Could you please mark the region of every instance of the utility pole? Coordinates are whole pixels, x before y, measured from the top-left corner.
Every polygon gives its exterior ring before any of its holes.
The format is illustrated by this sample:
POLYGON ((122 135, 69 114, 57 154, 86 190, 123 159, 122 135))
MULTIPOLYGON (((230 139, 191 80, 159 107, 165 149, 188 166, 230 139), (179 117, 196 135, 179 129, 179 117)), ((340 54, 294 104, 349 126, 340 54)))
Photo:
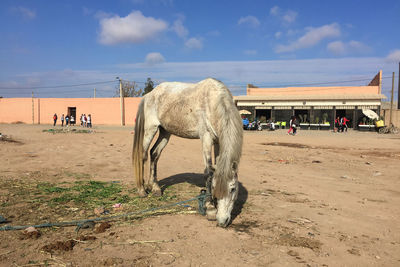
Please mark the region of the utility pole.
POLYGON ((399 63, 399 67, 398 82, 398 100, 397 105, 398 103, 397 109, 399 109, 400 111, 400 61, 399 63))
POLYGON ((32 124, 34 124, 34 94, 32 90, 32 124))
POLYGON ((96 88, 94 88, 94 98, 96 98, 96 88))
POLYGON ((38 124, 40 124, 40 98, 38 98, 38 124))
POLYGON ((121 125, 124 126, 125 124, 125 119, 124 102, 124 96, 122 88, 122 79, 118 77, 116 78, 119 80, 120 92, 120 101, 121 117, 121 125))
POLYGON ((393 72, 392 75, 392 85, 391 96, 390 109, 389 124, 391 127, 392 123, 392 118, 393 102, 394 89, 395 77, 395 72, 393 72))

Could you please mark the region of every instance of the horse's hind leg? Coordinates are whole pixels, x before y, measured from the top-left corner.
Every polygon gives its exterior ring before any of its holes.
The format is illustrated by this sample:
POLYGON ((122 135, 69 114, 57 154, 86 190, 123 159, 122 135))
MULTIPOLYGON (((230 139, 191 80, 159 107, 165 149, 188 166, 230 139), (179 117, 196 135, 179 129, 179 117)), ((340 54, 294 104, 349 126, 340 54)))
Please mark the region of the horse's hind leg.
MULTIPOLYGON (((143 156, 143 165, 144 167, 146 163, 148 158, 148 153, 149 147, 158 129, 158 125, 146 125, 145 128, 145 133, 143 139, 143 151, 144 155, 143 156)), ((138 192, 139 196, 143 197, 147 195, 146 191, 143 184, 143 186, 142 188, 138 188, 138 192)))
POLYGON ((151 188, 153 195, 161 196, 161 190, 158 184, 157 179, 157 163, 162 151, 167 144, 169 140, 171 134, 165 130, 161 127, 159 129, 159 136, 156 142, 152 148, 151 149, 150 154, 151 158, 150 165, 150 171, 149 184, 151 188))

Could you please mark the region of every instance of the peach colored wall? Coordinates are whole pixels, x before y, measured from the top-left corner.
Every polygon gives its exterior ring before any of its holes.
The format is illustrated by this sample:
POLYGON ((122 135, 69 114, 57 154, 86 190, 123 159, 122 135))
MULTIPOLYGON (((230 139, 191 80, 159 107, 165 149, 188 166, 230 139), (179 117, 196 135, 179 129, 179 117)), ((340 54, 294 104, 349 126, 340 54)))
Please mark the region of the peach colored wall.
POLYGON ((26 123, 32 123, 32 98, 0 98, 0 122, 7 123, 15 122, 20 121, 26 123))
POLYGON ((329 94, 329 95, 336 94, 379 94, 379 86, 357 86, 355 87, 296 87, 274 88, 247 88, 247 95, 283 95, 281 96, 290 95, 299 95, 316 94, 320 95, 329 94))
MULTIPOLYGON (((57 123, 60 123, 60 118, 62 114, 66 115, 68 111, 68 107, 76 107, 76 113, 78 118, 75 118, 78 125, 79 123, 79 116, 83 113, 87 115, 91 113, 92 119, 92 125, 99 124, 120 125, 121 121, 120 98, 34 98, 34 121, 36 125, 39 118, 41 124, 52 124, 54 112, 58 115, 58 119, 57 123)), ((4 98, 0 100, 0 123, 10 123, 18 121, 26 123, 32 123, 32 98, 4 98)), ((125 125, 133 125, 138 106, 142 98, 129 98, 124 98, 125 114, 125 125)))

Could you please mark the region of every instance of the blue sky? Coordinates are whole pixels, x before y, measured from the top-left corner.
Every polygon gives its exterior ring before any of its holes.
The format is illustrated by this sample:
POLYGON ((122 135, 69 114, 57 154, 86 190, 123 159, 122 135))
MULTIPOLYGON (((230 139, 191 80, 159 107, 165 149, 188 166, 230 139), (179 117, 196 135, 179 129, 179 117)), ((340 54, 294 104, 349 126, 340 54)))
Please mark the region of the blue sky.
POLYGON ((365 85, 379 70, 383 69, 383 91, 389 97, 392 71, 398 73, 398 63, 400 59, 400 1, 258 1, 135 0, 96 1, 2 0, 0 4, 0 97, 29 97, 32 91, 39 97, 90 97, 95 86, 99 96, 113 96, 116 76, 132 81, 137 81, 140 87, 149 76, 157 82, 168 81, 196 82, 207 77, 215 77, 228 85, 234 95, 245 94, 246 83, 267 87, 303 84, 358 80, 354 82, 343 82, 334 85, 365 85), (69 87, 53 87, 53 86, 89 84, 69 87))

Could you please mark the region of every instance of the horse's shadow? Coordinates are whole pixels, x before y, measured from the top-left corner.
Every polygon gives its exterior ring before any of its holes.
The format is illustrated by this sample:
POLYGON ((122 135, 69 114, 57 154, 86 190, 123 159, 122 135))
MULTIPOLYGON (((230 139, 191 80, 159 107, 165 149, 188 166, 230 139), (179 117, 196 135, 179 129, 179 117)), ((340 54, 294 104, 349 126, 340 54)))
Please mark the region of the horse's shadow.
MULTIPOLYGON (((169 186, 181 183, 187 182, 198 187, 200 187, 199 190, 205 188, 205 181, 204 174, 196 173, 180 173, 182 174, 177 174, 163 179, 159 181, 159 185, 163 193, 168 186, 169 186)), ((232 222, 242 211, 242 209, 248 197, 248 193, 247 189, 243 186, 241 182, 239 182, 239 193, 234 207, 232 211, 232 222)))

